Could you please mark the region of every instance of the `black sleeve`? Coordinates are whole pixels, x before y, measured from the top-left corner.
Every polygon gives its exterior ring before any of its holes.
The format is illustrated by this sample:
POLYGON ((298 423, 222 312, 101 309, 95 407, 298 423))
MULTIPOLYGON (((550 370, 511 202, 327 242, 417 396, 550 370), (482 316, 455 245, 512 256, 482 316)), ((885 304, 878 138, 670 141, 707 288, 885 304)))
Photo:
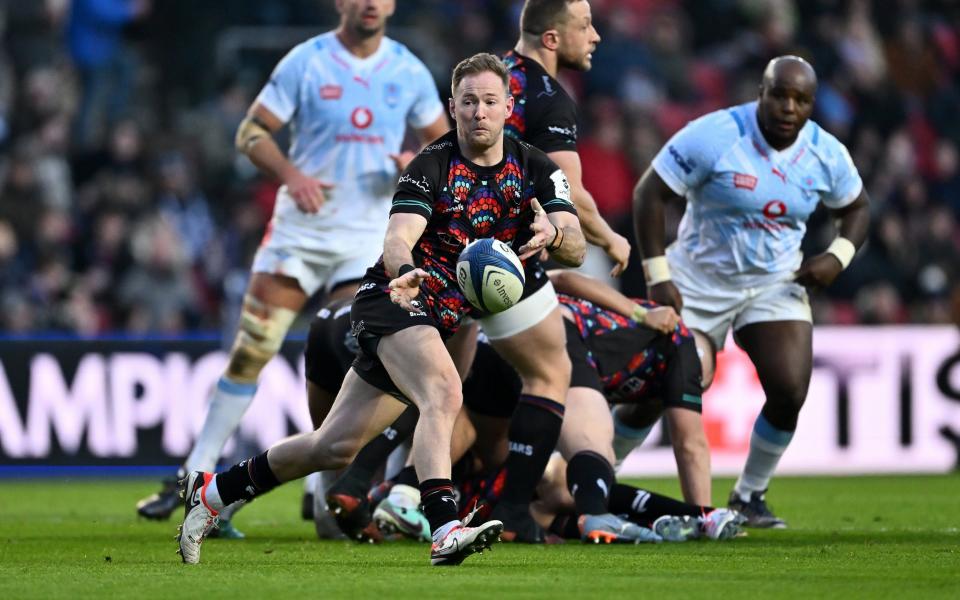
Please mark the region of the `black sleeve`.
POLYGON ((559 84, 554 81, 550 90, 545 89, 543 79, 531 79, 527 92, 527 101, 526 112, 528 119, 525 141, 546 153, 558 151, 577 151, 577 108, 572 99, 562 89, 556 89, 559 84))
POLYGON ((414 158, 399 177, 395 194, 392 201, 391 215, 398 213, 413 213, 418 214, 429 220, 431 216, 440 180, 440 167, 441 157, 446 154, 438 151, 430 151, 428 147, 414 158))
POLYGON ((533 185, 535 196, 544 210, 548 213, 563 211, 578 214, 572 201, 570 187, 566 177, 562 170, 542 152, 532 147, 528 159, 528 175, 533 185))

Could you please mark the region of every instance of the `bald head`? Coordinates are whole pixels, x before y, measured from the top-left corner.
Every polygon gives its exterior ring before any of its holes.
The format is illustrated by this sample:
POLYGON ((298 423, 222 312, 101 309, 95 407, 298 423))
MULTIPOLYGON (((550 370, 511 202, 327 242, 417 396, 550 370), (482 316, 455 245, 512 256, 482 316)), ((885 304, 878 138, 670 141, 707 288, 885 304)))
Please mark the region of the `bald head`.
POLYGON ((764 71, 761 84, 757 112, 757 119, 764 136, 770 145, 778 149, 786 148, 794 142, 812 113, 817 87, 817 78, 813 67, 805 60, 796 56, 788 55, 778 57, 771 60, 764 71))
POLYGON ((807 61, 800 57, 792 55, 784 55, 773 59, 769 61, 763 73, 762 86, 769 87, 778 82, 792 82, 798 86, 811 88, 811 93, 815 93, 817 85, 817 77, 814 69, 807 61))

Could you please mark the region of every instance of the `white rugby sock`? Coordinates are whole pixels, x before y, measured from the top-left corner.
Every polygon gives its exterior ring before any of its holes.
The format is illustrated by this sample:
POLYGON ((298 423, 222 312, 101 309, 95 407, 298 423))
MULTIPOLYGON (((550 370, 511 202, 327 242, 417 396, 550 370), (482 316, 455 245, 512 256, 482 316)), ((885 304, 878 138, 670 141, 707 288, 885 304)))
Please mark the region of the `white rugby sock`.
POLYGON ((733 488, 735 492, 744 502, 749 501, 751 493, 766 490, 779 461, 792 439, 794 432, 779 430, 772 426, 761 413, 757 419, 752 433, 748 457, 743 471, 733 488))
POLYGON ((244 384, 233 382, 224 375, 218 381, 210 400, 205 422, 198 438, 184 465, 188 473, 196 470, 212 472, 229 437, 233 434, 254 397, 256 390, 256 384, 244 384))

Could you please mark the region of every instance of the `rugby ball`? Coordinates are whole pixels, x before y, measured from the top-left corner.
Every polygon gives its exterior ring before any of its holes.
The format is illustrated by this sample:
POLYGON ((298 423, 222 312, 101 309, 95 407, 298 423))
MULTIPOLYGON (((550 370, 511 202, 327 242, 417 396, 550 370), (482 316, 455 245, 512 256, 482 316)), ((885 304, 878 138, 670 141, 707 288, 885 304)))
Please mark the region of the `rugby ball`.
POLYGON ((506 244, 493 238, 482 238, 469 243, 460 254, 457 263, 457 279, 459 287, 469 302, 475 307, 486 313, 498 313, 517 303, 522 296, 525 284, 523 267, 518 255, 506 244))

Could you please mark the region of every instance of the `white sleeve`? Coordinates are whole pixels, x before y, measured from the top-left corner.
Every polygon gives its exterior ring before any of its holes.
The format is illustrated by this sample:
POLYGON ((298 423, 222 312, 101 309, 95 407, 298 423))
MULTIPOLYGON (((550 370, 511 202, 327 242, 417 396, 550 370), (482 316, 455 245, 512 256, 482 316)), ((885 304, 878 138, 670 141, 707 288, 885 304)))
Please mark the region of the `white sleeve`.
POLYGON ((412 128, 418 129, 426 127, 434 122, 443 112, 444 106, 440 100, 435 82, 427 68, 419 60, 414 58, 415 63, 411 67, 411 83, 414 87, 415 93, 415 100, 407 116, 407 123, 412 128))
POLYGON ((824 143, 828 145, 827 166, 830 178, 830 190, 821 197, 823 204, 830 208, 835 209, 843 208, 854 202, 863 190, 863 183, 858 171, 848 151, 844 145, 831 135, 826 135, 824 143))
POLYGON ((701 117, 689 123, 672 137, 656 155, 651 166, 669 187, 680 196, 684 196, 689 189, 697 187, 708 178, 714 165, 724 151, 730 147, 739 136, 739 126, 730 111, 722 110, 701 117))
POLYGON ((300 86, 303 81, 307 54, 305 50, 306 44, 300 44, 289 52, 276 66, 268 82, 261 91, 256 100, 285 123, 289 121, 297 110, 300 86))

